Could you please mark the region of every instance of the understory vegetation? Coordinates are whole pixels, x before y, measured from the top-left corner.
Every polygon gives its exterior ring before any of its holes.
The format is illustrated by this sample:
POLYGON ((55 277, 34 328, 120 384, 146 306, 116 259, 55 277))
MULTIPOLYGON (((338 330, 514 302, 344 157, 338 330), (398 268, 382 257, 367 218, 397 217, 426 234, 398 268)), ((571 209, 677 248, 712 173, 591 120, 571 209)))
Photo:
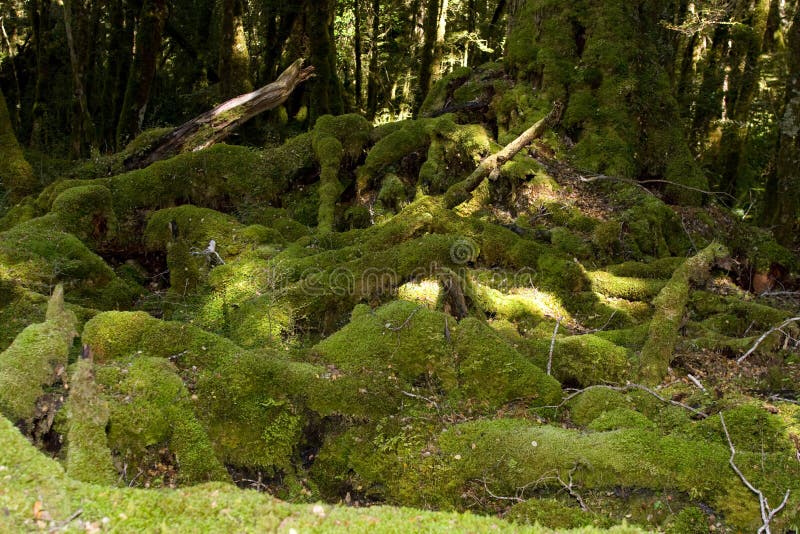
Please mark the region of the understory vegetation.
MULTIPOLYGON (((760 227, 733 201, 755 185, 729 188, 708 168, 724 168, 692 151, 681 101, 659 55, 670 32, 657 9, 644 2, 578 2, 526 1, 509 11, 504 56, 434 77, 413 118, 389 122, 330 108, 303 123, 282 121, 297 102, 287 101, 253 136, 261 143, 220 143, 130 169, 129 162, 152 150, 172 128, 146 130, 118 149, 73 161, 21 147, 0 93, 3 207, 0 215, 0 529, 255 531, 462 531, 695 532, 796 531, 800 522, 800 343, 797 252, 793 237, 780 232, 797 221, 760 227), (474 188, 464 186, 474 169, 549 114, 557 101, 563 112, 541 137, 501 164, 474 188)), ((792 181, 773 167, 775 184, 792 181)))

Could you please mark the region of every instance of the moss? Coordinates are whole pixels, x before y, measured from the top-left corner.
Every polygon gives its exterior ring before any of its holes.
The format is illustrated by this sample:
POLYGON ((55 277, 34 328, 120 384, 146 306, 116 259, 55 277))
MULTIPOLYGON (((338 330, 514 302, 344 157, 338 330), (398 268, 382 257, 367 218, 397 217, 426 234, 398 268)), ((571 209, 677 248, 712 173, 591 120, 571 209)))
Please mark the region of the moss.
POLYGON ((378 194, 377 198, 385 207, 394 211, 398 211, 408 202, 408 194, 405 186, 401 180, 394 174, 387 174, 384 179, 380 190, 378 194))
POLYGON ((618 408, 613 410, 604 411, 587 426, 588 429, 595 431, 606 431, 627 428, 649 430, 655 429, 656 425, 644 415, 636 411, 629 408, 618 408))
POLYGON ((512 506, 505 515, 505 519, 517 524, 530 525, 536 524, 557 530, 570 529, 593 525, 600 526, 610 526, 610 521, 593 513, 581 510, 578 506, 566 504, 560 500, 549 498, 532 498, 512 506))
POLYGON ((671 278, 673 273, 686 259, 682 257, 664 257, 647 263, 632 261, 605 267, 605 270, 616 276, 642 278, 654 278, 658 279, 671 278))
POLYGON ((644 301, 648 301, 658 294, 666 284, 665 280, 642 278, 620 277, 604 271, 595 271, 586 273, 591 282, 593 290, 609 297, 621 298, 629 300, 644 301))
POLYGON ((709 519, 704 512, 697 507, 690 506, 683 509, 674 516, 673 520, 669 522, 666 532, 669 534, 706 534, 709 530, 709 519))
MULTIPOLYGON (((454 90, 462 86, 465 81, 469 79, 473 71, 467 67, 458 67, 434 83, 430 90, 427 94, 419 112, 421 117, 440 110, 445 107, 448 97, 452 95, 454 90)), ((463 103, 470 100, 459 99, 455 103, 463 103)))
MULTIPOLYGON (((302 419, 288 397, 303 397, 311 392, 325 399, 331 395, 319 377, 324 372, 320 368, 290 361, 277 352, 262 349, 257 353, 244 350, 229 340, 183 323, 156 320, 143 313, 108 312, 97 316, 87 323, 82 336, 83 342, 91 347, 98 363, 125 362, 132 355, 141 353, 152 358, 140 364, 137 358, 133 365, 143 366, 140 380, 164 383, 165 391, 153 386, 153 396, 140 398, 142 403, 160 405, 147 412, 152 418, 143 428, 148 431, 143 434, 127 434, 123 424, 120 436, 121 441, 132 440, 140 450, 164 438, 171 425, 171 418, 180 416, 165 410, 175 398, 170 391, 181 393, 181 377, 196 397, 191 400, 192 410, 207 432, 217 456, 222 462, 239 466, 265 469, 288 468, 300 435, 302 419), (175 372, 166 358, 177 366, 180 377, 175 372)), ((143 388, 132 378, 123 382, 124 388, 143 388)), ((127 409, 120 414, 128 418, 138 417, 139 410, 127 409)), ((185 429, 190 436, 197 434, 192 424, 185 429)), ((119 375, 106 370, 110 381, 119 375)), ((134 394, 129 391, 121 397, 134 394)))
POLYGON ((101 185, 87 185, 68 189, 56 197, 52 206, 52 212, 57 214, 63 229, 79 238, 90 246, 94 248, 113 237, 116 231, 117 222, 112 207, 112 199, 111 192, 105 187, 101 185))
POLYGON ((402 390, 411 391, 415 383, 436 384, 451 401, 468 401, 473 408, 490 409, 516 398, 529 398, 535 404, 553 403, 560 395, 558 383, 531 364, 485 325, 474 319, 466 319, 458 323, 445 315, 408 302, 396 301, 378 309, 373 313, 355 315, 348 326, 316 345, 313 350, 319 362, 335 366, 338 376, 337 381, 350 377, 358 381, 365 392, 363 402, 369 402, 369 407, 353 406, 350 413, 367 417, 395 412, 398 408, 402 390), (378 407, 376 412, 366 411, 374 403, 368 399, 376 396, 378 407))
POLYGON ((166 444, 175 455, 180 481, 194 483, 212 480, 228 480, 227 472, 217 458, 208 435, 200 425, 194 413, 190 396, 174 366, 164 359, 158 358, 138 357, 118 371, 103 368, 98 373, 98 381, 103 385, 110 400, 110 413, 108 425, 108 446, 123 457, 126 463, 143 468, 140 464, 148 448, 166 444))
POLYGON ((371 127, 367 121, 360 115, 351 114, 337 117, 326 115, 319 118, 315 124, 312 136, 312 146, 316 157, 319 162, 321 169, 319 193, 320 201, 318 219, 319 231, 328 233, 334 229, 334 209, 340 195, 343 191, 343 186, 338 177, 341 164, 344 160, 353 161, 358 159, 362 150, 369 138, 371 127))
MULTIPOLYGON (((771 414, 763 406, 752 403, 746 403, 724 410, 724 416, 733 443, 738 451, 749 451, 759 453, 791 453, 793 448, 786 431, 784 424, 779 416, 771 414)), ((719 417, 709 417, 696 425, 693 430, 698 438, 723 444, 727 443, 719 417)))
POLYGON ((37 399, 45 393, 44 388, 53 384, 66 369, 68 354, 75 333, 76 319, 75 315, 64 307, 63 287, 58 286, 49 301, 44 323, 31 324, 18 335, 10 347, 0 354, 0 412, 13 421, 30 422, 35 414, 37 399))
POLYGON ((591 240, 593 245, 604 255, 612 257, 617 255, 621 250, 621 238, 623 231, 622 224, 618 221, 607 221, 598 224, 592 233, 591 240))
POLYGON ((569 404, 570 418, 575 424, 582 426, 587 426, 593 421, 607 412, 622 410, 629 408, 629 404, 622 393, 608 388, 592 388, 579 395, 569 404))
POLYGON ((723 257, 728 253, 720 245, 713 243, 687 261, 673 273, 672 277, 653 302, 656 309, 650 325, 648 337, 641 354, 640 376, 649 383, 657 383, 666 374, 679 333, 679 327, 685 313, 685 308, 689 298, 690 283, 700 283, 707 279, 710 267, 717 258, 723 257))
POLYGON ((15 135, 3 92, 0 92, 0 152, 4 155, 0 160, 0 186, 9 196, 11 201, 14 202, 35 191, 39 184, 31 166, 25 158, 15 135))
POLYGON ((3 215, 0 219, 0 231, 4 231, 36 217, 38 215, 35 204, 35 200, 31 197, 25 197, 24 199, 3 213, 3 215))
POLYGON ((581 259, 585 259, 592 256, 592 251, 590 246, 582 236, 579 236, 567 229, 562 227, 555 227, 550 230, 551 244, 557 249, 565 254, 581 259))
MULTIPOLYGON (((394 532, 410 525, 430 532, 450 532, 454 529, 476 532, 489 532, 510 526, 501 520, 467 514, 437 513, 404 508, 378 507, 363 509, 325 505, 292 505, 258 492, 241 490, 228 485, 213 483, 180 490, 153 490, 104 488, 78 482, 67 477, 57 462, 42 455, 5 419, 0 419, 0 463, 4 468, 7 484, 0 496, 0 506, 9 511, 4 520, 11 529, 20 530, 34 528, 35 522, 30 513, 35 501, 40 500, 44 510, 57 522, 67 521, 78 507, 82 509, 80 521, 93 525, 100 524, 105 517, 110 527, 122 531, 139 531, 160 528, 167 523, 174 529, 221 533, 233 530, 244 532, 261 532, 286 528, 323 532, 343 527, 374 532, 394 532)), ((622 534, 639 532, 631 527, 618 527, 613 531, 622 534)), ((73 520, 66 528, 85 531, 85 526, 73 520)), ((522 532, 542 533, 539 527, 517 527, 522 532)))
MULTIPOLYGON (((583 386, 607 382, 619 382, 623 381, 630 369, 632 356, 627 349, 623 348, 592 334, 564 337, 556 341, 553 353, 553 373, 559 380, 577 383, 583 386)), ((538 362, 549 356, 548 351, 540 350, 538 362)), ((537 345, 544 350, 544 343, 537 345)))
POLYGON ((529 362, 483 323, 473 318, 467 318, 460 322, 456 331, 454 346, 457 356, 457 371, 459 375, 460 389, 466 397, 488 404, 489 408, 517 398, 533 399, 533 404, 546 405, 556 404, 560 394, 560 386, 557 381, 529 362))
POLYGON ((106 429, 109 419, 109 406, 100 389, 95 382, 93 363, 89 360, 81 360, 76 363, 70 382, 70 394, 66 405, 68 424, 66 439, 67 446, 66 463, 66 471, 70 477, 83 482, 106 485, 112 485, 117 477, 107 439, 106 429))
MULTIPOLYGON (((555 472, 564 477, 573 469, 572 480, 581 491, 620 487, 678 491, 709 503, 723 514, 733 527, 748 528, 760 524, 759 508, 728 465, 729 449, 720 444, 660 435, 653 431, 634 429, 584 433, 545 425, 536 425, 524 420, 498 419, 471 422, 452 426, 438 436, 436 454, 414 467, 423 478, 408 477, 409 482, 417 485, 418 500, 435 499, 439 502, 458 503, 473 480, 483 481, 496 495, 513 495, 515 490, 533 481, 540 481, 539 492, 548 487, 560 492, 560 483, 547 476, 555 472)), ((763 487, 769 486, 770 499, 778 497, 785 489, 796 485, 795 474, 772 471, 769 479, 754 474, 756 470, 747 470, 753 476, 758 476, 763 487)), ((771 465, 782 465, 794 472, 799 469, 787 455, 764 455, 764 461, 771 465)), ((759 455, 740 453, 738 465, 748 465, 748 458, 758 462, 759 455)))

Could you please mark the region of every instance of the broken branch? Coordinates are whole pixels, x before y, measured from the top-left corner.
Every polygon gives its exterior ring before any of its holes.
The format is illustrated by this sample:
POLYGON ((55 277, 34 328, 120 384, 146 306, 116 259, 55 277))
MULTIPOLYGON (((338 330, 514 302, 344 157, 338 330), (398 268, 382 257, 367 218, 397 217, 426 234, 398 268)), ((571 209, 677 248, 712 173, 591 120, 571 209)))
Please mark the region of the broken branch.
POLYGON ((800 321, 800 317, 793 317, 785 321, 780 325, 769 330, 760 336, 753 346, 744 354, 735 361, 740 364, 755 351, 762 342, 771 334, 775 332, 780 331, 785 327, 794 322, 800 321))
POLYGON ((563 108, 561 102, 556 102, 550 112, 500 151, 484 159, 480 164, 466 179, 451 186, 445 194, 445 202, 447 207, 452 209, 465 202, 471 197, 471 193, 488 177, 499 173, 502 166, 524 148, 536 139, 542 136, 548 128, 559 122, 563 108))

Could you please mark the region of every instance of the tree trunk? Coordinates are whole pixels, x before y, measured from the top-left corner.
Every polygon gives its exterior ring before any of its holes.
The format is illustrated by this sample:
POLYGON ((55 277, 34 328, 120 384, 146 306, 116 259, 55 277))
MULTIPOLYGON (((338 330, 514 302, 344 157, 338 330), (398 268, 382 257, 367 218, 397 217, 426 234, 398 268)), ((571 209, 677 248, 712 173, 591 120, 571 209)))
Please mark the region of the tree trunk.
POLYGON ((788 246, 793 245, 796 237, 794 232, 800 203, 800 9, 796 9, 788 35, 788 81, 786 91, 786 102, 782 120, 780 124, 780 135, 776 171, 776 182, 777 188, 776 209, 773 218, 774 234, 779 243, 788 246))
POLYGON ((293 64, 274 82, 257 90, 230 100, 176 128, 154 143, 148 151, 134 155, 125 161, 125 167, 129 170, 145 167, 157 161, 168 158, 181 152, 201 150, 225 139, 237 128, 258 114, 281 105, 298 85, 311 77, 314 67, 302 68, 303 59, 299 59, 293 64))
POLYGON ((87 145, 94 142, 93 132, 94 128, 88 105, 88 101, 86 93, 86 73, 88 69, 88 53, 90 46, 88 39, 89 12, 88 7, 83 0, 65 0, 63 9, 66 35, 70 58, 73 88, 73 114, 70 150, 73 157, 79 158, 87 154, 86 150, 87 145))
POLYGON ((372 26, 370 52, 370 58, 367 93, 367 118, 372 120, 377 112, 377 100, 379 69, 379 44, 380 22, 380 0, 373 0, 372 7, 372 26))
POLYGON ((362 94, 362 51, 361 28, 361 17, 360 0, 353 0, 354 21, 355 25, 354 34, 355 73, 355 103, 357 108, 360 109, 363 103, 362 94))
POLYGON ((428 0, 424 19, 423 36, 423 43, 419 59, 420 65, 418 77, 418 84, 415 96, 415 112, 419 110, 430 89, 433 72, 433 67, 435 56, 435 51, 438 33, 440 0, 428 0))
POLYGON ((46 100, 43 95, 47 86, 50 62, 48 50, 45 44, 45 34, 49 26, 50 0, 33 0, 29 6, 29 14, 32 25, 32 34, 36 60, 36 77, 32 110, 30 144, 33 148, 40 149, 44 148, 45 138, 43 126, 47 120, 46 105, 46 100))
POLYGON ((16 138, 4 96, 0 89, 0 155, 0 192, 4 191, 12 202, 16 202, 26 195, 35 191, 37 183, 33 170, 25 158, 16 138))
POLYGON ((243 8, 241 0, 223 0, 222 35, 222 41, 220 49, 219 71, 220 81, 220 97, 227 99, 237 95, 252 91, 253 87, 249 74, 249 67, 250 59, 246 41, 242 17, 243 8))
POLYGON ((119 120, 117 126, 116 143, 119 150, 140 131, 156 72, 157 61, 161 45, 162 34, 167 13, 166 0, 144 0, 141 11, 136 33, 134 57, 130 70, 119 120))
POLYGON ((336 1, 332 0, 307 1, 306 8, 306 36, 309 40, 310 50, 310 63, 315 69, 315 78, 309 85, 309 97, 307 101, 309 121, 312 125, 319 116, 326 114, 341 114, 344 108, 342 96, 341 84, 337 73, 335 40, 333 36, 332 26, 335 14, 336 1))

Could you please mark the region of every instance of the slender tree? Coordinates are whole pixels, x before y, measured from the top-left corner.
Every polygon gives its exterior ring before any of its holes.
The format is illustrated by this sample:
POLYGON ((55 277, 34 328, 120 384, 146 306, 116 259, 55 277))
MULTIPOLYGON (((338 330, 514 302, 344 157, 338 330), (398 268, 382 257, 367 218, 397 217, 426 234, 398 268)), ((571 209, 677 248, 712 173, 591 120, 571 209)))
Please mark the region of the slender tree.
POLYGON ((158 57, 160 52, 163 29, 167 14, 166 0, 143 0, 136 32, 134 57, 130 69, 116 134, 116 144, 119 149, 140 131, 143 121, 156 71, 158 57))

